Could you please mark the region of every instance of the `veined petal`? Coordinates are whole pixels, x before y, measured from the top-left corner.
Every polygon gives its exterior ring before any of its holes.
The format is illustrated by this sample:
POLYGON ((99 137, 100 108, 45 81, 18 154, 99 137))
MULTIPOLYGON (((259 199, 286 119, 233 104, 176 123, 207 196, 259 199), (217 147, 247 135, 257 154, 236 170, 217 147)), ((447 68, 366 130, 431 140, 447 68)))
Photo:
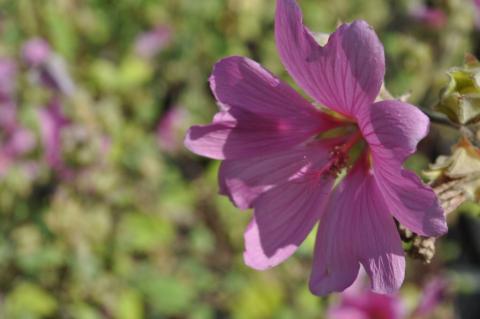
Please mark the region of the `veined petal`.
POLYGON ((344 24, 331 35, 326 46, 322 47, 316 42, 311 32, 304 26, 302 13, 295 0, 277 0, 277 5, 275 27, 276 43, 280 56, 285 67, 298 84, 314 99, 335 111, 354 118, 359 109, 368 107, 374 101, 380 90, 385 72, 385 61, 383 47, 372 28, 365 21, 356 21, 350 24, 344 24))
POLYGON ((438 236, 444 234, 447 230, 445 215, 433 190, 422 182, 418 176, 411 172, 402 168, 403 161, 410 155, 414 153, 418 142, 427 135, 429 127, 429 120, 418 108, 399 101, 384 101, 372 105, 369 111, 362 114, 359 118, 359 125, 371 149, 373 166, 375 178, 382 192, 383 197, 389 210, 401 224, 418 234, 425 236, 438 236))
POLYGON ((280 151, 294 146, 306 140, 315 134, 328 129, 337 124, 331 118, 316 109, 290 87, 282 82, 255 62, 244 57, 229 57, 217 63, 210 79, 211 88, 221 108, 221 112, 216 115, 213 124, 204 126, 193 126, 186 135, 185 146, 197 154, 217 159, 229 159, 250 158, 280 151))
POLYGON ((288 182, 288 180, 296 175, 301 174, 302 169, 307 169, 313 166, 321 166, 327 162, 329 155, 328 142, 322 141, 321 143, 317 142, 307 145, 301 145, 292 149, 269 155, 247 159, 233 160, 227 160, 222 163, 219 172, 220 193, 228 196, 236 206, 242 209, 251 208, 253 202, 257 197, 271 188, 288 182))
POLYGON ((244 260, 246 264, 255 269, 264 270, 276 266, 292 255, 305 239, 319 219, 326 204, 333 182, 333 178, 313 177, 304 176, 290 181, 274 188, 263 194, 254 202, 254 218, 245 233, 245 245, 244 260))
POLYGON ((407 103, 395 100, 389 100, 375 103, 361 112, 358 117, 358 123, 364 137, 374 153, 382 158, 392 159, 402 163, 409 156, 413 154, 416 150, 418 142, 424 138, 429 132, 429 118, 416 107, 407 103))
POLYGON ((221 110, 227 110, 233 108, 241 109, 263 115, 287 118, 290 117, 303 119, 307 117, 322 117, 323 115, 313 106, 291 87, 273 75, 258 63, 248 58, 239 56, 232 56, 223 59, 216 63, 209 80, 211 89, 217 101, 221 103, 221 110))
POLYGON ((342 291, 353 283, 357 276, 360 262, 370 277, 373 291, 381 293, 390 293, 398 289, 403 281, 405 264, 400 238, 392 217, 388 214, 388 210, 381 195, 372 173, 367 168, 367 164, 362 159, 341 183, 335 191, 331 198, 320 223, 314 255, 314 261, 310 284, 310 289, 314 294, 323 295, 337 291, 342 291))

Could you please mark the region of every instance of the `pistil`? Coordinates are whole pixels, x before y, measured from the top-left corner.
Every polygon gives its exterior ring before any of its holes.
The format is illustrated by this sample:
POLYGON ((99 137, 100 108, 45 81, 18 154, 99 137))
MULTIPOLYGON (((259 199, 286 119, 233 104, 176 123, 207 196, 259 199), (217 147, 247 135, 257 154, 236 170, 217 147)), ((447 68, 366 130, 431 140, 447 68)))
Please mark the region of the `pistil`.
POLYGON ((346 142, 340 145, 334 146, 330 154, 330 159, 327 164, 323 174, 328 176, 337 177, 344 168, 348 167, 349 161, 349 151, 361 140, 362 136, 361 131, 357 131, 348 138, 346 142))

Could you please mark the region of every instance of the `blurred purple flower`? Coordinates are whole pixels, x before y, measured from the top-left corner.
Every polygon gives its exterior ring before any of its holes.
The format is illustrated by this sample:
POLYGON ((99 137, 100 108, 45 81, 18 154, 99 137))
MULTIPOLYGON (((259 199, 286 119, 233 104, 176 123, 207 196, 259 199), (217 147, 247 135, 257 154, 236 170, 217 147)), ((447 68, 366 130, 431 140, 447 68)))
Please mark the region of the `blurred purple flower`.
POLYGON ((19 126, 13 133, 10 138, 9 142, 6 146, 5 150, 13 156, 17 156, 22 155, 32 150, 35 145, 35 139, 33 134, 29 131, 19 126))
POLYGON ((137 39, 135 45, 135 51, 138 56, 145 58, 152 58, 157 54, 170 42, 171 38, 171 30, 168 26, 160 25, 150 31, 140 34, 137 39))
POLYGON ((16 78, 17 68, 15 63, 13 60, 6 58, 0 58, 0 128, 3 132, 5 130, 10 131, 14 130, 17 124, 16 121, 16 106, 14 101, 14 97, 16 82, 16 78))
POLYGON ((49 45, 44 39, 38 38, 33 38, 25 43, 22 52, 23 58, 27 65, 34 67, 38 67, 46 63, 51 55, 51 50, 49 45))
POLYGON ((45 159, 52 169, 62 172, 65 168, 62 157, 61 136, 62 129, 69 124, 68 120, 63 114, 61 107, 61 103, 58 98, 54 98, 47 106, 39 111, 39 118, 41 129, 41 136, 44 149, 45 159))
POLYGON ((0 102, 11 99, 15 89, 16 83, 16 79, 17 67, 15 63, 12 59, 0 57, 0 102))
POLYGON ((414 318, 424 318, 432 314, 433 310, 445 299, 448 286, 448 282, 443 278, 438 277, 427 283, 423 290, 422 296, 414 311, 408 312, 400 296, 396 294, 392 295, 382 295, 374 293, 368 290, 367 281, 367 275, 363 268, 353 285, 342 293, 338 304, 330 307, 327 313, 327 319, 391 319, 414 318))
POLYGON ((101 155, 106 156, 110 150, 112 145, 112 140, 109 136, 105 135, 102 135, 101 137, 100 150, 101 155))
POLYGON ((350 294, 346 293, 342 294, 340 303, 329 310, 327 316, 328 319, 400 319, 405 317, 405 310, 400 298, 396 295, 383 295, 374 293, 370 291, 364 291, 363 293, 357 294, 350 294))
POLYGON ((477 30, 480 29, 480 0, 474 0, 473 3, 474 3, 475 11, 475 26, 477 30))
POLYGON ((405 317, 406 309, 402 301, 397 294, 389 295, 382 295, 369 291, 368 286, 368 275, 362 267, 357 277, 353 284, 340 295, 340 303, 329 308, 327 314, 327 319, 400 319, 405 317))
POLYGON ((411 12, 411 16, 416 20, 421 23, 426 25, 434 29, 439 29, 446 25, 447 21, 447 15, 442 9, 438 8, 432 8, 425 6, 420 6, 415 8, 411 12))
POLYGON ((33 134, 24 128, 18 123, 16 105, 14 99, 16 81, 17 67, 14 61, 8 58, 0 58, 0 135, 0 176, 4 176, 10 166, 21 156, 32 150, 35 146, 35 139, 33 134))
POLYGON ((57 91, 67 96, 69 96, 73 94, 75 90, 75 86, 68 72, 67 67, 63 58, 59 56, 54 54, 48 61, 45 66, 42 70, 40 76, 42 83, 53 90, 57 91))
POLYGON ((51 51, 50 47, 45 40, 39 38, 35 38, 26 42, 23 48, 23 58, 25 62, 31 69, 31 78, 33 82, 39 83, 56 92, 69 96, 75 91, 75 86, 71 78, 66 64, 63 58, 51 51))
POLYGON ((4 176, 8 169, 18 158, 32 150, 35 146, 35 138, 33 134, 29 131, 17 125, 9 130, 2 131, 2 137, 0 147, 0 176, 4 176))
POLYGON ((183 140, 182 136, 179 132, 181 131, 182 124, 185 123, 186 115, 185 110, 179 107, 173 107, 166 112, 159 122, 157 128, 157 142, 161 149, 169 153, 174 153, 182 148, 182 144, 183 140))
POLYGON ((15 103, 11 100, 7 100, 3 101, 0 100, 0 128, 2 131, 6 131, 10 132, 14 130, 17 126, 17 112, 15 103))
POLYGON ((415 311, 414 310, 414 315, 419 316, 426 316, 430 314, 438 305, 446 299, 448 288, 448 282, 444 278, 438 277, 432 280, 425 285, 422 296, 418 305, 415 311))

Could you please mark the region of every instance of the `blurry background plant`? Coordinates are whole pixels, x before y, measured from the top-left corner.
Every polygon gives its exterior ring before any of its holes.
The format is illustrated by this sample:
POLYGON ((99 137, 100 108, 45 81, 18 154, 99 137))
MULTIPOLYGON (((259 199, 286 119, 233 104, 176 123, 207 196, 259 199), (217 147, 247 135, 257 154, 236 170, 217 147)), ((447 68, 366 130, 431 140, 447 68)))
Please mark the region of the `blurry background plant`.
MULTIPOLYGON (((294 259, 272 271, 256 273, 242 264, 242 230, 248 218, 217 194, 216 172, 219 164, 190 155, 181 145, 185 129, 193 123, 207 123, 217 108, 206 83, 212 66, 218 59, 230 55, 247 55, 289 80, 277 56, 273 38, 274 0, 104 0, 77 1, 71 0, 0 0, 0 318, 17 319, 56 318, 99 319, 184 318, 202 319, 213 318, 324 318, 339 296, 319 300, 307 290, 307 270, 311 262, 313 238, 307 240, 294 259)), ((331 32, 338 22, 361 18, 373 25, 385 46, 388 64, 386 85, 395 97, 410 92, 410 102, 427 107, 437 104, 442 87, 447 87, 440 99, 457 101, 476 100, 477 80, 476 71, 460 69, 468 75, 472 90, 463 91, 462 77, 450 70, 450 83, 444 73, 453 66, 462 66, 464 52, 480 53, 478 23, 474 0, 391 0, 301 0, 309 27, 320 32, 331 32)), ((435 275, 448 277, 451 294, 434 313, 414 315, 437 318, 475 318, 480 311, 480 250, 478 193, 475 187, 470 200, 450 215, 450 234, 437 242, 437 254, 429 265, 410 259, 407 282, 401 293, 403 302, 414 306, 423 290, 422 284, 435 275)), ((477 171, 478 151, 471 136, 456 144, 464 132, 475 132, 474 126, 460 132, 461 121, 453 125, 433 124, 431 136, 421 144, 420 152, 409 160, 409 167, 419 172, 444 154, 431 169, 436 175, 429 178, 473 176, 467 168, 477 171), (452 167, 452 160, 468 158, 469 166, 452 167)), ((405 240, 405 249, 410 249, 414 241, 405 240)))

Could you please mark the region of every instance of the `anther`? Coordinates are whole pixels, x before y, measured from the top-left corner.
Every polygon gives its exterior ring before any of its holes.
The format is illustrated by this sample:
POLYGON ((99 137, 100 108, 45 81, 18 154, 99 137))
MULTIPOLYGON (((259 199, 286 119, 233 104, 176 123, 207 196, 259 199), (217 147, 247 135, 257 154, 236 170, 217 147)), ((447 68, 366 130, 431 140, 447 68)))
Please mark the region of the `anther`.
POLYGON ((348 162, 349 158, 347 154, 344 150, 344 147, 340 146, 335 146, 331 152, 330 151, 330 156, 329 165, 325 172, 325 176, 326 175, 334 177, 337 177, 342 170, 346 167, 348 166, 348 162))

